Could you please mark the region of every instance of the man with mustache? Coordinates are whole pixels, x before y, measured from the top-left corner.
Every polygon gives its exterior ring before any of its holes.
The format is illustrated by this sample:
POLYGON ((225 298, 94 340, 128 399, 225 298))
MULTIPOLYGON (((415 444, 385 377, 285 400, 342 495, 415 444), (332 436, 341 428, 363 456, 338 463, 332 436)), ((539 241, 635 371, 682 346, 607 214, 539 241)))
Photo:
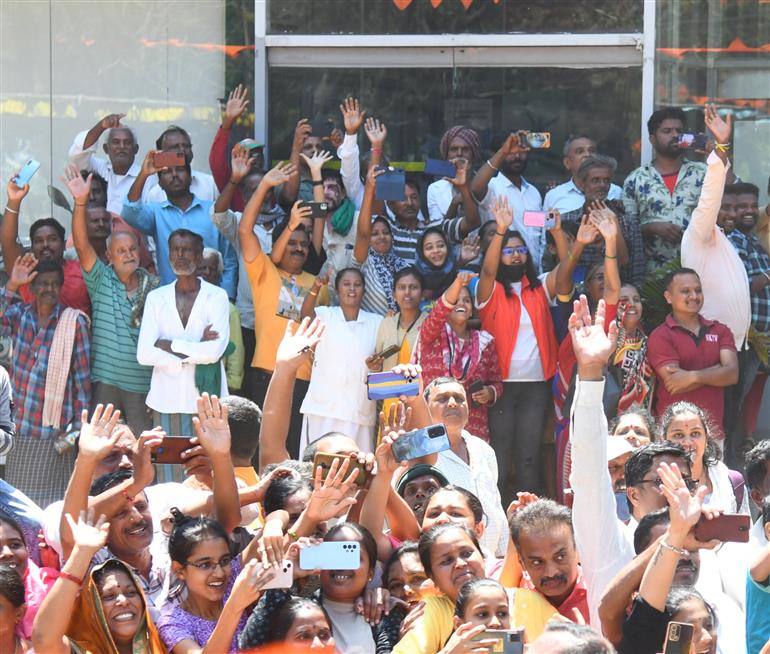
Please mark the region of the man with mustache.
POLYGON ((680 108, 664 108, 653 113, 647 123, 650 141, 654 150, 653 161, 638 168, 629 174, 623 185, 623 200, 627 216, 631 220, 639 223, 644 240, 648 274, 677 258, 683 231, 697 203, 706 169, 705 164, 686 160, 684 156, 685 150, 678 147, 678 140, 685 128, 685 114, 680 108))
MULTIPOLYGON (((152 424, 161 426, 168 435, 193 437, 192 416, 197 413, 196 398, 204 391, 220 397, 227 396, 226 375, 221 361, 229 341, 229 300, 225 291, 201 279, 196 274, 203 256, 203 237, 187 229, 177 229, 169 235, 167 245, 171 269, 176 276, 176 281, 156 289, 147 295, 137 346, 137 360, 140 365, 153 366, 149 392, 145 403, 153 411, 152 424)), ((177 466, 162 466, 157 475, 164 481, 182 481, 177 466)))
MULTIPOLYGON (((65 246, 65 229, 56 219, 51 217, 35 220, 30 227, 29 232, 32 253, 37 261, 51 261, 61 266, 64 274, 64 280, 61 286, 59 300, 65 307, 72 307, 90 315, 90 302, 78 262, 70 260, 65 261, 63 257, 65 246)), ((8 197, 0 229, 0 245, 2 249, 5 272, 10 275, 15 261, 25 253, 18 240, 18 225, 22 201, 30 191, 29 183, 22 188, 18 187, 12 177, 7 186, 8 197)), ((33 293, 26 285, 19 289, 20 297, 27 303, 33 302, 33 293)))
POLYGON ((65 171, 65 181, 74 198, 74 210, 72 222, 73 239, 93 307, 91 380, 93 385, 92 406, 112 404, 119 409, 134 432, 139 433, 151 427, 149 414, 145 401, 150 385, 152 369, 137 362, 136 353, 140 325, 145 301, 149 292, 158 286, 159 280, 139 266, 139 244, 133 232, 117 231, 106 237, 106 263, 98 256, 89 236, 86 222, 93 175, 84 180, 75 166, 69 166, 65 171))
POLYGON ((6 481, 24 493, 41 507, 63 496, 74 462, 73 445, 79 431, 82 411, 87 409, 91 391, 90 374, 90 341, 87 317, 81 312, 64 306, 59 300, 64 274, 60 263, 51 260, 39 261, 30 253, 16 259, 7 286, 0 290, 0 324, 12 334, 14 358, 10 373, 16 407, 16 439, 14 448, 8 455, 6 467, 6 481), (31 304, 24 304, 17 291, 27 284, 34 298, 31 304))

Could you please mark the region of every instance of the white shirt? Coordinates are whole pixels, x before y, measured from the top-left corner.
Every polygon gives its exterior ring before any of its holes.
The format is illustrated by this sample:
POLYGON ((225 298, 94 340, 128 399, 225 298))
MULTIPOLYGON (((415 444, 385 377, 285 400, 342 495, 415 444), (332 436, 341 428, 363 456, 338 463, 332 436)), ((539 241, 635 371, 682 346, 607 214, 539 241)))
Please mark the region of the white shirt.
POLYGON ((301 407, 302 414, 333 418, 362 425, 374 425, 376 420, 376 403, 367 398, 366 378, 369 371, 364 360, 375 352, 376 338, 382 316, 360 310, 356 321, 346 321, 340 307, 316 307, 316 314, 326 325, 325 333, 316 348, 310 385, 301 407))
POLYGON ((468 452, 469 464, 465 462, 451 450, 446 450, 439 453, 435 466, 444 474, 450 484, 462 487, 476 495, 482 504, 486 518, 485 528, 480 544, 499 557, 505 556, 509 535, 508 524, 498 488, 498 463, 494 450, 483 440, 463 430, 462 436, 468 452))
MULTIPOLYGON (((212 175, 207 173, 191 170, 191 182, 190 191, 197 197, 202 200, 207 200, 216 201, 219 195, 218 189, 212 175)), ((153 175, 147 178, 143 192, 143 199, 146 193, 147 198, 144 202, 162 203, 167 200, 166 192, 160 187, 157 175, 153 175)))
POLYGON ((364 185, 361 180, 360 175, 360 167, 359 150, 356 134, 351 135, 346 132, 343 141, 336 152, 340 160, 340 171, 347 196, 354 204, 358 211, 361 207, 364 191, 364 185))
POLYGON ((454 186, 448 181, 444 179, 440 179, 430 184, 427 190, 427 201, 429 217, 431 222, 443 221, 445 217, 453 198, 454 190, 454 186))
POLYGON ((743 349, 751 322, 751 308, 749 282, 745 267, 738 253, 717 223, 717 219, 728 169, 713 151, 707 159, 707 168, 698 204, 682 237, 681 250, 681 266, 691 268, 698 273, 703 287, 703 307, 700 313, 704 318, 721 322, 729 327, 734 336, 736 346, 739 351, 743 349))
POLYGON ((195 364, 206 364, 219 362, 221 373, 220 397, 227 397, 226 375, 221 360, 230 337, 229 320, 229 301, 226 291, 201 279, 201 286, 191 311, 187 324, 183 326, 176 308, 175 282, 161 287, 149 293, 146 302, 137 347, 137 359, 140 364, 153 367, 150 389, 146 401, 148 407, 165 414, 197 414, 196 400, 200 393, 195 386, 195 364), (172 352, 188 355, 185 360, 154 346, 157 339, 170 339, 172 352), (202 342, 201 337, 207 325, 219 334, 216 340, 202 342))
POLYGON ((540 211, 542 207, 542 199, 539 191, 522 177, 520 189, 501 172, 491 179, 488 185, 487 193, 479 205, 482 224, 493 219, 492 208, 498 196, 502 195, 507 197, 508 203, 513 212, 513 222, 511 227, 521 233, 530 252, 531 257, 537 270, 541 270, 541 261, 545 248, 545 229, 525 226, 523 222, 524 211, 540 211))
MULTIPOLYGON (((550 190, 546 194, 543 203, 544 210, 558 209, 562 214, 582 208, 585 203, 585 197, 583 193, 577 186, 572 178, 550 190)), ((612 200, 618 200, 622 198, 622 189, 615 184, 611 184, 607 199, 612 200)))

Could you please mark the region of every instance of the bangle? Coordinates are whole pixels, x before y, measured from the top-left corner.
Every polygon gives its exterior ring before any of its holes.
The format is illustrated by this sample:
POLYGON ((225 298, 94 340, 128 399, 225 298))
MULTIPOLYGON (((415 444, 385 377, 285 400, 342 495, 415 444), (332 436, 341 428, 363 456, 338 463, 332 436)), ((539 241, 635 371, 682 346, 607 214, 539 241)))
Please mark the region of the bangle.
POLYGON ((80 203, 75 203, 75 206, 78 207, 85 207, 86 205, 85 203, 79 204, 80 203))
POLYGON ((135 497, 129 495, 127 489, 123 489, 121 494, 122 494, 125 499, 130 503, 134 503, 135 499, 135 497))
POLYGON ((606 259, 610 259, 613 260, 617 259, 617 256, 615 255, 607 255, 606 252, 604 256, 606 259))
POLYGON ((486 159, 486 164, 491 168, 496 171, 499 171, 499 168, 493 165, 489 159, 487 161, 486 159))
POLYGON ((296 531, 290 529, 286 531, 286 533, 291 539, 294 542, 298 541, 299 537, 296 531))
POLYGON ((311 182, 312 186, 322 186, 323 184, 323 180, 312 180, 311 182))
POLYGON ((715 149, 716 149, 723 152, 727 152, 731 144, 728 142, 726 143, 715 143, 715 149))
POLYGON ((503 236, 502 237, 506 236, 506 233, 500 233, 496 231, 495 230, 495 234, 499 236, 503 236))
POLYGON ((673 552, 681 556, 689 556, 690 552, 683 548, 679 548, 671 545, 664 540, 661 540, 659 543, 660 546, 673 552))
POLYGON ((82 579, 64 571, 59 571, 59 577, 75 584, 79 587, 82 587, 83 583, 82 579))
POLYGON ((19 213, 19 211, 11 208, 7 205, 6 204, 5 211, 8 212, 18 215, 19 213))
POLYGON ((770 273, 766 271, 762 273, 766 279, 770 282, 770 273))
POLYGON ((318 295, 318 292, 313 292, 311 289, 308 294, 314 297, 318 295))

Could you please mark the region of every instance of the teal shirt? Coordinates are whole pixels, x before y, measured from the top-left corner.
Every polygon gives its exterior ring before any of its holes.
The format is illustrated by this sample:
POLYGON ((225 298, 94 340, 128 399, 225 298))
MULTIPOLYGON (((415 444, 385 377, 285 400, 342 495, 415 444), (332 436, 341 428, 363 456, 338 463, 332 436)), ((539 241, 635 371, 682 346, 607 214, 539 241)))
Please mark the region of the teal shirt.
POLYGON ((91 376, 92 383, 97 381, 115 386, 125 391, 146 394, 149 390, 153 367, 140 365, 136 356, 139 328, 131 326, 132 303, 127 294, 125 285, 119 280, 112 267, 98 259, 90 272, 83 271, 83 277, 92 303, 91 376))
POLYGON ((770 621, 768 617, 770 613, 770 587, 767 580, 763 583, 758 583, 747 573, 746 611, 746 624, 747 654, 758 654, 762 648, 770 639, 770 621))

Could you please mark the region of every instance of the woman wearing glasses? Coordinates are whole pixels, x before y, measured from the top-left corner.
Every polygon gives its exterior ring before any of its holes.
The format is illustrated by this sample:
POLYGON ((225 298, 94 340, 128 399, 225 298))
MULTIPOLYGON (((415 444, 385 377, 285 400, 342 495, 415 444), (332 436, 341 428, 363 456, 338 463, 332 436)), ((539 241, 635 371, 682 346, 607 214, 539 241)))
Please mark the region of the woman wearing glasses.
MULTIPOLYGON (((551 395, 548 381, 555 373, 558 348, 550 308, 555 300, 556 269, 539 277, 525 242, 520 233, 510 230, 514 214, 502 195, 492 208, 497 227, 484 258, 475 298, 482 322, 482 328, 494 336, 503 384, 503 395, 489 412, 491 443, 497 453, 500 464, 499 485, 504 507, 513 499, 516 491, 528 491, 541 494, 544 490, 541 438, 551 395)), ((552 230, 556 238, 557 227, 552 230)))
POLYGON ((258 599, 262 587, 273 578, 275 568, 265 568, 255 560, 259 539, 254 538, 238 557, 231 556, 231 544, 223 525, 206 517, 192 517, 183 515, 176 509, 172 509, 174 528, 169 539, 169 552, 173 573, 186 584, 187 597, 179 605, 168 605, 163 609, 158 622, 158 631, 171 654, 217 654, 237 652, 239 635, 244 628, 248 617, 243 611, 258 599))

